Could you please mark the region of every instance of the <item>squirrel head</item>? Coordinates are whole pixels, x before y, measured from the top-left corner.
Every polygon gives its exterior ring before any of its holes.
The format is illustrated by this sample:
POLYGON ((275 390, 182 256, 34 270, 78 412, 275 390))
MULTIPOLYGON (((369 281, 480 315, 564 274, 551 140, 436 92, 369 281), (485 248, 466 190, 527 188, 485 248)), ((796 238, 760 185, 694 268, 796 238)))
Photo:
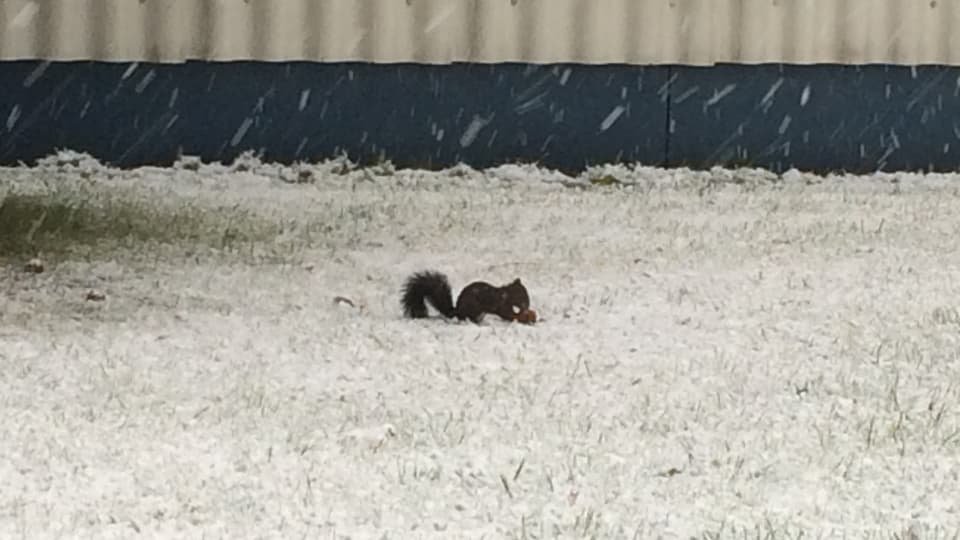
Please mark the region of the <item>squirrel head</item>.
POLYGON ((519 277, 517 278, 504 287, 502 294, 502 298, 504 305, 508 306, 514 315, 526 311, 529 307, 530 303, 528 291, 522 283, 519 277))

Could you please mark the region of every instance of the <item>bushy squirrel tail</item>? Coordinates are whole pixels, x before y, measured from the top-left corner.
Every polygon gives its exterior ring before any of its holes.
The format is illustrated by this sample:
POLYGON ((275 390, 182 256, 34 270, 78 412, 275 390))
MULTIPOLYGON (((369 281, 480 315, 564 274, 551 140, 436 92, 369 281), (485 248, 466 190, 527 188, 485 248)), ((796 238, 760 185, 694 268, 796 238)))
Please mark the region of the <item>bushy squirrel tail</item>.
POLYGON ((405 315, 410 318, 425 318, 429 314, 424 301, 426 300, 444 316, 452 319, 456 314, 453 297, 450 285, 446 276, 438 272, 430 271, 414 273, 407 279, 403 290, 402 303, 405 315))

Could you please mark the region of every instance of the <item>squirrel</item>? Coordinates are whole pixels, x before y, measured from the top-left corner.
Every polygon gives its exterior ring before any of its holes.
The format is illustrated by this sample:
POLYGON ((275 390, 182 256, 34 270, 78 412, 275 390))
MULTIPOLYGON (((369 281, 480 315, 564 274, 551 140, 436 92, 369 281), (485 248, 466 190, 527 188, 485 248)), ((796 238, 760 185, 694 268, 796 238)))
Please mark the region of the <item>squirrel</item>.
POLYGON ((454 305, 452 292, 448 279, 444 274, 434 271, 424 271, 412 274, 405 283, 401 302, 406 316, 410 318, 425 318, 428 314, 427 308, 424 302, 426 300, 446 318, 468 319, 474 323, 480 323, 487 313, 498 315, 502 319, 510 321, 531 322, 535 321, 535 314, 529 308, 529 294, 519 277, 505 285, 498 287, 483 281, 474 281, 462 289, 454 305))

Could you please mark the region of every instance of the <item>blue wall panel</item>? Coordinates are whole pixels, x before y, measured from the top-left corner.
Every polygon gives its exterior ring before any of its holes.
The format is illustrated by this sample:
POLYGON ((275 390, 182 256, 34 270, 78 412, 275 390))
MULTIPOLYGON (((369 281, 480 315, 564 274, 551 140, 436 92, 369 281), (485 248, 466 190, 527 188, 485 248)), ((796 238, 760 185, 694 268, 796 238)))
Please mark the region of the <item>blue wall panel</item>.
POLYGON ((960 161, 960 69, 947 67, 730 65, 712 67, 603 65, 400 65, 238 62, 232 63, 136 64, 19 61, 0 63, 0 163, 29 162, 63 147, 88 152, 104 161, 123 166, 171 163, 180 152, 226 163, 245 150, 261 151, 266 159, 284 162, 323 159, 344 150, 359 161, 383 155, 401 166, 444 167, 461 161, 480 167, 515 161, 535 162, 573 172, 589 164, 622 161, 700 167, 722 164, 748 164, 780 171, 793 166, 804 170, 955 169, 960 161))
POLYGON ((179 152, 225 162, 246 150, 262 151, 266 159, 284 161, 329 157, 342 150, 356 159, 372 159, 382 153, 399 165, 443 166, 462 161, 481 167, 507 161, 537 161, 576 170, 588 163, 621 160, 659 162, 664 158, 666 116, 663 71, 639 67, 615 69, 594 66, 458 65, 449 66, 292 63, 190 63, 177 65, 81 63, 0 62, 0 162, 29 161, 62 147, 87 152, 105 161, 123 165, 170 162, 179 152))
POLYGON ((722 162, 758 164, 778 171, 795 165, 802 169, 867 171, 880 170, 954 169, 960 162, 960 100, 958 83, 959 69, 937 67, 843 66, 722 65, 710 68, 681 68, 671 82, 671 118, 670 161, 703 164, 722 162))

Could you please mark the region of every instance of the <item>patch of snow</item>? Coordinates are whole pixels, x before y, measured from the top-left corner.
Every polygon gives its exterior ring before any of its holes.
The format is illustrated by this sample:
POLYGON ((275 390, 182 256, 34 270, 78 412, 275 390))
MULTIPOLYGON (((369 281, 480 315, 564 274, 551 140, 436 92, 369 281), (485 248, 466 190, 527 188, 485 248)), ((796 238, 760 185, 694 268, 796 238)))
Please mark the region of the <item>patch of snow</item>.
POLYGON ((43 274, 23 273, 20 263, 0 269, 0 478, 5 500, 0 537, 318 537, 487 538, 534 537, 663 538, 826 535, 940 538, 958 530, 957 478, 960 418, 958 335, 960 278, 956 174, 816 175, 793 170, 778 176, 758 169, 666 169, 636 165, 599 166, 574 179, 530 164, 478 170, 462 165, 440 172, 358 168, 346 158, 296 166, 312 174, 311 184, 288 185, 284 167, 245 156, 242 169, 184 157, 177 167, 116 171, 83 154, 63 152, 34 167, 0 168, 0 192, 42 188, 55 171, 59 182, 103 193, 148 195, 159 207, 188 203, 195 209, 235 207, 237 219, 273 220, 314 236, 284 236, 288 261, 252 263, 183 246, 147 246, 102 258, 45 259, 43 274), (489 318, 482 324, 402 319, 398 291, 408 273, 430 267, 447 273, 456 292, 471 280, 524 280, 542 321, 531 327, 489 318), (588 176, 610 175, 633 192, 589 185, 588 176), (105 303, 82 300, 91 287, 105 293, 105 303))

